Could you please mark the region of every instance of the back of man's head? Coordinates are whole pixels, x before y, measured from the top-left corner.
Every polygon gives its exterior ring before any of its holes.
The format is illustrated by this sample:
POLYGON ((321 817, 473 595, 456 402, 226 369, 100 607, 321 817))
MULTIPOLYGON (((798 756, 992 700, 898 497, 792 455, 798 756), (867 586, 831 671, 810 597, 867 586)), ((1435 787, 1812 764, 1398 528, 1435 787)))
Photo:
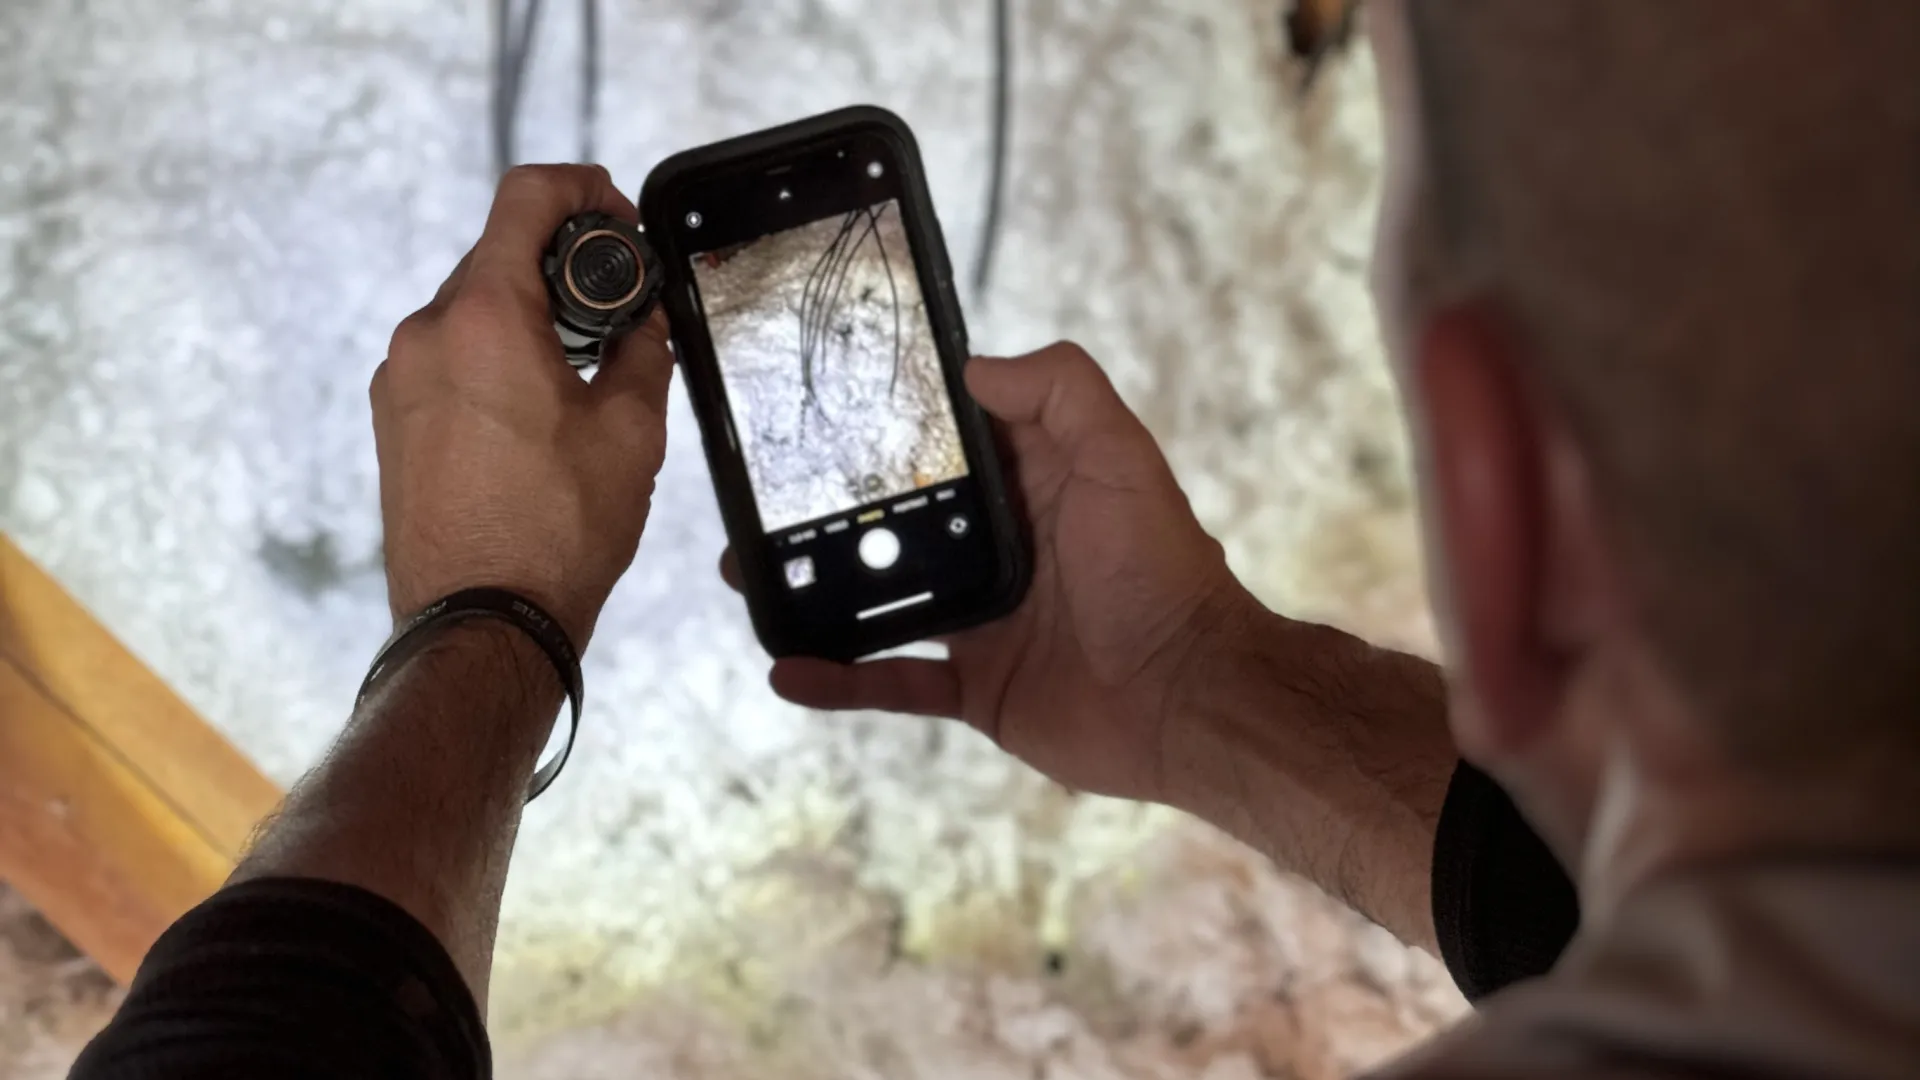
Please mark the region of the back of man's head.
POLYGON ((1606 527, 1659 656, 1738 760, 1775 775, 1850 774, 1875 761, 1910 776, 1920 757, 1920 4, 1912 0, 1493 0, 1448 4, 1411 0, 1409 18, 1420 81, 1431 199, 1452 256, 1480 267, 1538 355, 1539 379, 1562 407, 1588 459, 1606 527))

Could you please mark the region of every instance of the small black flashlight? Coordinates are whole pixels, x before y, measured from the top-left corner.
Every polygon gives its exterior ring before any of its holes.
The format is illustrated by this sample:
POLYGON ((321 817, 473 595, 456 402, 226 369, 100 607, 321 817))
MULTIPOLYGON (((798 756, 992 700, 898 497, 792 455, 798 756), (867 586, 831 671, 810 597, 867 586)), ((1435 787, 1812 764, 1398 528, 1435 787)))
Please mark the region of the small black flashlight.
POLYGON ((603 213, 593 212, 570 218, 556 233, 542 262, 555 322, 568 362, 577 368, 590 367, 602 361, 606 346, 646 320, 655 306, 661 288, 662 270, 660 260, 635 225, 603 213))

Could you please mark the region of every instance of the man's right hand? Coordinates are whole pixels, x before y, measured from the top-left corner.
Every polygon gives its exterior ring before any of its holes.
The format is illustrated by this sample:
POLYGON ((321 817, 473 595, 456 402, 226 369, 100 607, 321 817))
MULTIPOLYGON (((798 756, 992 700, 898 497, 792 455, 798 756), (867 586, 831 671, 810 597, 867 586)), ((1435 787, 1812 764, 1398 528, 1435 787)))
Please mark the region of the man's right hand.
POLYGON ((975 398, 1005 425, 1014 471, 1032 525, 1035 562, 1031 591, 1011 617, 950 637, 948 661, 898 658, 848 665, 808 659, 781 659, 771 674, 775 691, 796 704, 825 709, 871 709, 960 718, 1048 775, 1077 790, 1164 802, 1175 711, 1202 659, 1218 649, 1217 639, 1267 615, 1228 571, 1220 545, 1201 528, 1157 445, 1093 360, 1078 346, 1063 343, 1014 359, 977 358, 965 370, 975 398))
POLYGON ((1176 805, 1226 829, 1393 930, 1405 941, 1434 948, 1428 885, 1435 826, 1457 758, 1447 726, 1444 682, 1425 660, 1381 649, 1334 629, 1285 619, 1266 610, 1229 573, 1221 548, 1200 526, 1159 449, 1095 363, 1076 345, 1059 344, 1020 359, 974 359, 965 372, 974 397, 1003 423, 1034 534, 1034 577, 1028 596, 1010 617, 948 638, 949 660, 888 659, 850 665, 783 658, 771 674, 775 691, 794 703, 825 709, 874 709, 960 718, 1054 779, 1077 790, 1176 805))
POLYGON ((456 590, 478 586, 512 588, 559 618, 577 649, 585 649, 602 605, 635 554, 665 450, 665 408, 673 367, 665 316, 658 313, 624 340, 591 383, 582 380, 564 360, 539 265, 555 230, 572 216, 593 210, 637 222, 637 211, 599 166, 521 166, 504 176, 483 234, 428 305, 401 323, 369 389, 380 474, 389 598, 396 622, 456 590))

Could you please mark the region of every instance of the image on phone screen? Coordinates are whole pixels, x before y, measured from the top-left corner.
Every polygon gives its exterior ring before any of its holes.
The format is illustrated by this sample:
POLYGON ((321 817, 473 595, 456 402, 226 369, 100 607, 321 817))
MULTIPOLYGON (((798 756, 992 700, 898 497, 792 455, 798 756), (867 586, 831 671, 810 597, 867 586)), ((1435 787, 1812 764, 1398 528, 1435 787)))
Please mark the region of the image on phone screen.
POLYGON ((899 205, 891 199, 692 256, 692 267, 762 527, 771 535, 813 523, 964 478, 968 466, 899 205))
POLYGON ((848 660, 977 625, 1014 609, 1028 585, 1025 542, 990 422, 961 381, 969 345, 945 247, 910 132, 898 117, 874 107, 854 107, 684 152, 657 166, 642 193, 641 212, 670 276, 663 295, 755 633, 771 653, 848 660))

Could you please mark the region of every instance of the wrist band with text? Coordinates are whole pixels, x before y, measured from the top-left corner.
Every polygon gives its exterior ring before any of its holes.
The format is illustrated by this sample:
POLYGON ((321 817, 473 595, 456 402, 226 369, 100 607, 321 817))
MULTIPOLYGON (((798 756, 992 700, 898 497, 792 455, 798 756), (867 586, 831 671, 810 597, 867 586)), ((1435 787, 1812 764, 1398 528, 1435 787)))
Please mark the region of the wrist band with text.
POLYGON ((537 768, 529 784, 526 800, 530 803, 552 783, 566 763, 578 730, 582 711, 583 679, 577 651, 557 621, 534 603, 506 589, 482 587, 458 591, 429 605, 400 625, 380 649, 355 699, 358 707, 385 672, 419 652, 434 636, 427 631, 476 618, 498 619, 516 627, 533 640, 552 662, 570 705, 570 720, 567 737, 557 755, 537 768))

